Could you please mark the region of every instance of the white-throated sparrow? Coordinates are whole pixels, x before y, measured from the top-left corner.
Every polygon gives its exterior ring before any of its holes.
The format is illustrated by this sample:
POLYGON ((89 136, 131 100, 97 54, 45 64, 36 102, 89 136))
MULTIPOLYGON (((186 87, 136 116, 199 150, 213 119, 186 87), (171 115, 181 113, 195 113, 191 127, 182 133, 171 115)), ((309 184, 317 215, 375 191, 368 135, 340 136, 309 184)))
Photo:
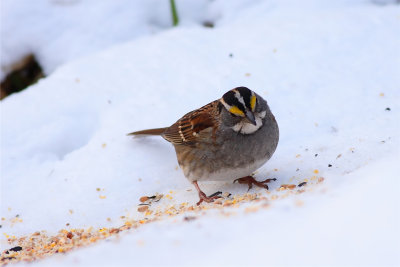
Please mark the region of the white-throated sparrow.
POLYGON ((279 138, 279 131, 277 123, 266 102, 262 97, 245 87, 237 87, 224 94, 221 98, 185 115, 170 127, 145 130, 133 132, 128 135, 159 135, 174 145, 179 164, 183 171, 186 178, 192 182, 197 190, 200 198, 199 205, 202 201, 211 202, 219 196, 215 195, 207 196, 200 189, 197 182, 208 180, 212 181, 231 180, 247 184, 250 190, 253 184, 269 189, 266 183, 276 179, 268 179, 259 183, 250 175, 268 161, 276 149, 279 138))

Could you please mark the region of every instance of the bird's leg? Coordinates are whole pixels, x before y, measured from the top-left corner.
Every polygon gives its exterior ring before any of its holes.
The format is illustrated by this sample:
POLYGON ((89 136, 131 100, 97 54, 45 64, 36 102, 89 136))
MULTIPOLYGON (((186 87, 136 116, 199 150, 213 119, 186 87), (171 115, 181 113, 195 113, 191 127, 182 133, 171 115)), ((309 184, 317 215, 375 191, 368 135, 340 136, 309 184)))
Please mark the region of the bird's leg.
POLYGON ((199 187, 196 180, 191 183, 193 183, 195 187, 198 192, 199 197, 200 199, 197 203, 197 205, 199 205, 204 201, 208 203, 215 201, 213 200, 221 197, 218 195, 222 193, 219 191, 209 196, 206 196, 206 195, 199 187))
POLYGON ((247 184, 248 186, 248 191, 252 188, 253 184, 257 186, 262 187, 268 190, 269 188, 267 184, 268 183, 272 181, 276 181, 276 178, 268 179, 258 182, 260 181, 255 180, 255 178, 251 176, 248 176, 244 177, 234 180, 234 183, 237 182, 240 184, 247 184))

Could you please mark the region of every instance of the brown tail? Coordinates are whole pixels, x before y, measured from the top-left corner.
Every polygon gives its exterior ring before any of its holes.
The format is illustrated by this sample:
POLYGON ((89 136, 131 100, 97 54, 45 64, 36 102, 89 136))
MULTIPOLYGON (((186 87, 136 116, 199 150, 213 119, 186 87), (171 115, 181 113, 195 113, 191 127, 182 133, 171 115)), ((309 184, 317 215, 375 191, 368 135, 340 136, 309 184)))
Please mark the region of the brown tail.
POLYGON ((162 135, 165 131, 167 128, 167 127, 165 128, 159 128, 143 130, 134 132, 127 134, 128 135, 162 135))

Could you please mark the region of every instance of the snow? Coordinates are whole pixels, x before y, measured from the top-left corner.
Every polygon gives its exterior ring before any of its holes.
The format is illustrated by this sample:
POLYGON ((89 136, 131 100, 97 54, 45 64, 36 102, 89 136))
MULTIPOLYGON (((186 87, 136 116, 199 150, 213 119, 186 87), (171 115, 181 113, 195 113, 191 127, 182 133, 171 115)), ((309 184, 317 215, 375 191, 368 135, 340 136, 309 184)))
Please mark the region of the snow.
MULTIPOLYGON (((255 174, 259 180, 274 176, 279 180, 269 185, 273 195, 281 184, 298 183, 315 175, 314 170, 326 180, 311 192, 271 201, 269 208, 250 213, 245 211, 252 203, 225 209, 236 214, 225 217, 212 209, 191 222, 184 222, 182 216, 148 224, 114 239, 35 263, 42 265, 112 265, 116 264, 157 265, 398 265, 400 241, 399 183, 400 137, 400 5, 378 5, 368 1, 235 1, 191 2, 178 1, 177 6, 186 5, 179 11, 190 15, 180 27, 169 28, 168 4, 153 12, 148 11, 155 3, 139 1, 105 2, 95 8, 91 1, 44 1, 37 5, 22 0, 2 2, 2 9, 8 10, 1 36, 15 28, 14 35, 2 43, 2 67, 29 51, 25 42, 30 40, 49 76, 21 93, 11 95, 1 102, 1 212, 3 233, 19 236, 41 230, 55 233, 69 223, 71 228, 120 226, 123 222, 119 217, 143 218, 136 210, 139 196, 173 192, 173 199, 162 199, 161 206, 197 201, 197 195, 178 167, 173 147, 161 138, 133 139, 124 135, 130 131, 170 125, 187 112, 218 98, 227 90, 242 85, 251 88, 267 100, 280 126, 280 141, 276 154, 255 174), (215 28, 203 28, 200 22, 211 18, 215 19, 215 28), (107 31, 106 40, 99 34, 87 39, 84 32, 107 31), (128 26, 130 5, 139 14, 128 26), (155 31, 150 21, 153 16, 161 21, 155 31), (25 27, 37 19, 40 26, 25 27), (16 213, 23 222, 12 223, 16 213), (192 10, 205 10, 203 18, 192 10), (48 37, 41 32, 49 27, 48 37), (68 7, 60 7, 60 3, 70 3, 68 7)), ((220 182, 199 184, 207 194, 220 190, 234 194, 246 194, 246 186, 220 182)), ((3 237, 2 249, 8 248, 3 237)), ((254 188, 251 192, 265 192, 254 188)))
MULTIPOLYGON (((139 0, 125 0, 119 1, 105 0, 101 1, 89 0, 84 1, 76 0, 41 0, 37 1, 15 0, 2 0, 1 6, 2 18, 1 36, 5 39, 2 43, 0 52, 2 56, 0 79, 11 70, 8 67, 30 53, 34 53, 44 70, 45 74, 50 74, 59 66, 72 60, 101 50, 115 44, 131 40, 140 37, 157 33, 171 27, 171 15, 169 1, 149 0, 144 2, 139 0)), ((207 6, 207 0, 186 1, 178 1, 178 11, 182 11, 181 22, 186 25, 198 24, 208 19, 201 14, 206 14, 207 6)))

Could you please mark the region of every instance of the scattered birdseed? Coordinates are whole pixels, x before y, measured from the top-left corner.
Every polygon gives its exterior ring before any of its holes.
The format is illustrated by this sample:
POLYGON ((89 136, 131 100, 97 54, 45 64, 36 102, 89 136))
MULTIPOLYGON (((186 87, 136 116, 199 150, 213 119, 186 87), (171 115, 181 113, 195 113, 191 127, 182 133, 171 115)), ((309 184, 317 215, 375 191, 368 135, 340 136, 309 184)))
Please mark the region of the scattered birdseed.
POLYGON ((140 212, 144 212, 148 210, 149 206, 140 206, 137 210, 140 212))
POLYGON ((12 260, 17 258, 15 257, 3 257, 5 258, 1 258, 1 260, 2 262, 6 260, 12 260))
POLYGON ((17 252, 22 250, 22 247, 21 246, 17 246, 15 247, 14 247, 8 250, 9 251, 13 251, 17 252))
POLYGON ((384 110, 389 111, 390 111, 392 110, 388 107, 384 110))
POLYGON ((145 202, 150 198, 146 196, 141 196, 143 197, 140 197, 139 201, 143 203, 144 202, 145 202))
POLYGON ((156 193, 156 195, 154 199, 154 202, 156 202, 160 201, 161 198, 163 198, 163 194, 160 194, 156 193))
POLYGON ((324 181, 324 179, 325 178, 321 177, 319 178, 318 179, 318 183, 320 183, 324 181))
POLYGON ((282 184, 279 189, 279 191, 285 190, 288 189, 293 189, 297 186, 293 184, 282 184))
POLYGON ((328 164, 328 167, 332 167, 332 165, 330 164, 328 164))
POLYGON ((316 157, 319 155, 317 154, 313 155, 316 157))
MULTIPOLYGON (((238 213, 232 211, 232 208, 237 208, 242 203, 250 203, 241 211, 245 213, 252 212, 256 212, 261 208, 267 208, 271 207, 271 200, 283 199, 291 195, 306 192, 305 188, 300 190, 288 190, 281 193, 271 194, 271 192, 253 193, 255 194, 248 193, 241 195, 232 195, 226 191, 222 196, 231 198, 227 199, 220 198, 213 203, 198 206, 195 204, 191 205, 186 202, 169 206, 163 208, 159 207, 153 210, 149 210, 149 206, 157 200, 158 201, 164 196, 157 193, 153 197, 149 197, 147 205, 142 205, 137 209, 142 209, 146 218, 139 220, 135 220, 125 216, 119 216, 124 222, 122 226, 110 228, 105 227, 98 229, 91 227, 84 229, 62 229, 57 234, 48 236, 45 231, 39 232, 35 232, 31 235, 19 237, 5 235, 10 245, 14 245, 14 250, 21 248, 19 251, 2 252, 0 256, 0 264, 4 264, 20 262, 31 262, 37 260, 42 259, 57 253, 66 253, 77 248, 86 246, 119 234, 130 229, 136 229, 142 225, 161 220, 161 219, 184 214, 188 212, 197 214, 195 216, 191 215, 183 218, 184 221, 190 221, 196 219, 210 209, 219 210, 223 216, 232 216, 238 213)), ((298 206, 304 205, 302 201, 298 200, 294 205, 298 206)), ((306 191, 311 191, 313 187, 309 186, 306 191)), ((317 181, 323 181, 322 176, 317 181)), ((293 185, 286 185, 289 189, 293 185)), ((112 221, 108 217, 107 221, 112 221)))
POLYGON ((316 168, 313 172, 316 174, 320 173, 319 172, 316 168))
POLYGON ((337 159, 341 157, 342 155, 343 154, 339 154, 336 158, 337 159))

